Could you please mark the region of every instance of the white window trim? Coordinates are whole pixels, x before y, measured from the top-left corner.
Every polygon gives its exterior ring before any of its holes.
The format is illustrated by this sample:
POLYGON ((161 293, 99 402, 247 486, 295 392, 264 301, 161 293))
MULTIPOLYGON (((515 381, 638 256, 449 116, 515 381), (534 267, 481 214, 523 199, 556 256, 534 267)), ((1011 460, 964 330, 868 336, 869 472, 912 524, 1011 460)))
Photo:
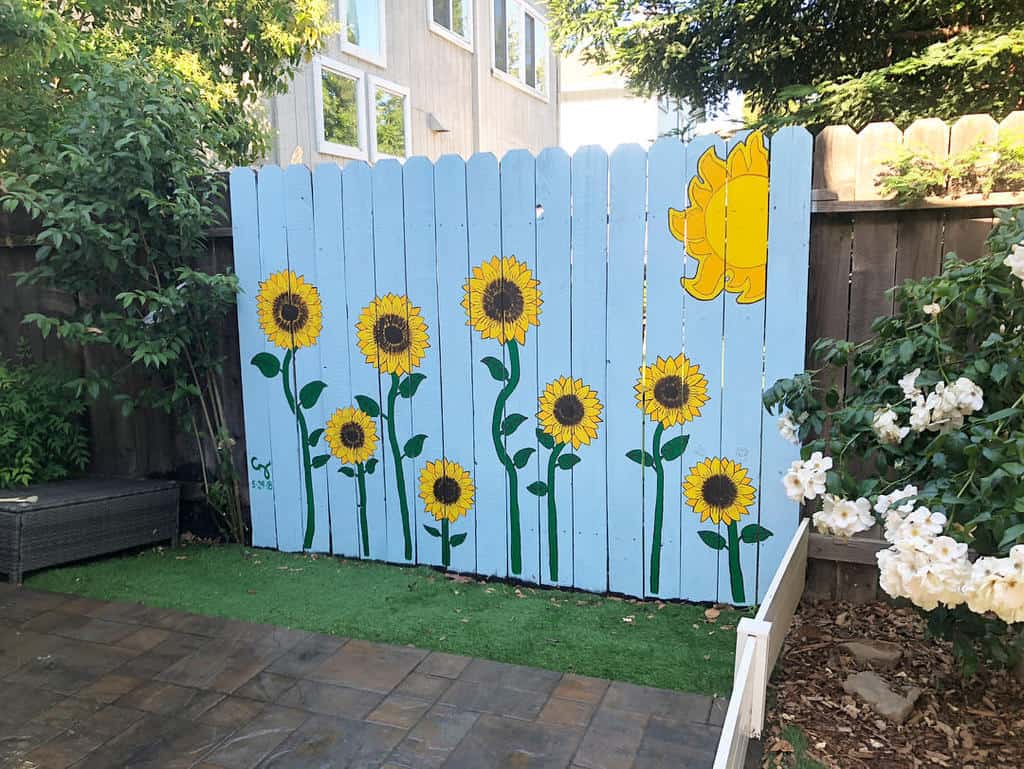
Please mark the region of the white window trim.
POLYGON ((347 35, 347 7, 349 0, 338 0, 338 10, 340 26, 340 34, 341 50, 350 55, 385 69, 387 65, 386 51, 387 47, 387 29, 385 11, 386 0, 378 0, 379 36, 379 52, 375 52, 364 47, 349 42, 347 35))
MULTIPOLYGON (((491 72, 492 76, 517 88, 527 94, 546 103, 550 102, 551 81, 550 74, 550 60, 551 56, 550 39, 547 33, 548 29, 548 23, 539 12, 524 0, 506 0, 521 5, 525 13, 531 15, 536 23, 543 24, 548 42, 547 50, 548 66, 545 71, 547 93, 542 92, 536 88, 525 83, 525 72, 522 80, 498 68, 495 55, 495 25, 494 2, 489 0, 490 9, 491 53, 491 72)), ((524 53, 525 57, 525 27, 524 29, 524 53)), ((525 68, 525 59, 522 63, 522 67, 525 68)))
POLYGON ((367 109, 366 74, 360 70, 328 57, 318 56, 314 58, 314 77, 315 127, 318 153, 360 160, 368 160, 367 143, 367 109), (322 83, 324 70, 356 80, 357 126, 359 146, 355 147, 330 141, 326 138, 325 127, 322 83))
POLYGON ((430 31, 452 43, 470 52, 474 51, 473 39, 474 5, 473 0, 466 0, 469 11, 467 21, 468 37, 463 37, 433 20, 433 0, 426 0, 427 20, 430 31))
POLYGON ((380 159, 385 159, 389 158, 403 161, 411 156, 411 93, 409 88, 369 74, 367 78, 367 99, 369 119, 370 139, 370 159, 373 163, 380 159), (376 106, 376 92, 378 88, 403 97, 404 127, 406 155, 404 157, 392 155, 378 151, 377 143, 376 106))

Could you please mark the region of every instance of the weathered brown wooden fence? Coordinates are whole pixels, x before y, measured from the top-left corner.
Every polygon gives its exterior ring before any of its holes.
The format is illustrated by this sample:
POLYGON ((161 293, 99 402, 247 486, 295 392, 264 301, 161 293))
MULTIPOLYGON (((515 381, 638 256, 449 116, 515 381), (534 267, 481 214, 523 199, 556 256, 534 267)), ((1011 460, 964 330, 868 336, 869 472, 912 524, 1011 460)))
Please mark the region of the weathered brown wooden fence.
MULTIPOLYGON (((862 341, 869 333, 873 318, 893 311, 884 290, 907 278, 936 274, 949 250, 972 259, 984 253, 984 242, 994 222, 995 207, 1024 204, 1024 194, 996 192, 987 198, 971 195, 959 198, 933 198, 904 207, 882 198, 874 184, 880 169, 900 146, 926 148, 940 157, 960 152, 980 141, 994 142, 1001 136, 1024 136, 1024 112, 1013 113, 999 124, 987 115, 964 116, 950 125, 934 118, 917 121, 903 131, 891 123, 871 124, 858 133, 844 126, 827 127, 815 139, 807 340, 827 336, 862 341)), ((190 436, 180 436, 170 418, 143 412, 124 420, 117 405, 103 401, 90 409, 93 447, 93 468, 95 472, 136 475, 168 474, 196 462, 196 453, 190 436)), ((23 337, 36 357, 61 361, 78 370, 90 369, 92 358, 53 339, 44 340, 18 322, 27 311, 59 311, 69 300, 50 291, 29 287, 16 288, 12 273, 25 268, 33 260, 32 231, 28 224, 0 215, 0 355, 13 355, 23 337)), ((813 560, 808 579, 817 593, 864 596, 874 592, 874 566, 815 566, 813 560)), ((228 361, 224 385, 227 391, 240 391, 240 371, 235 324, 227 323, 224 340, 228 361)), ((219 269, 233 265, 230 226, 211 232, 209 266, 219 269)), ((243 438, 241 409, 229 415, 236 438, 243 438)))

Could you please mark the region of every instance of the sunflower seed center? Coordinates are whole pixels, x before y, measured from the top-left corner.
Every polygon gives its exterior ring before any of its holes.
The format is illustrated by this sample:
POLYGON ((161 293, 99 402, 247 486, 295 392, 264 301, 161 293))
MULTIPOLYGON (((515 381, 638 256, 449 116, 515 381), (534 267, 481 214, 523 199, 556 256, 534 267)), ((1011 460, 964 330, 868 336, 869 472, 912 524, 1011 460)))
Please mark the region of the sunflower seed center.
POLYGON ((738 495, 737 487, 733 480, 724 475, 717 474, 705 479, 702 488, 702 496, 709 505, 719 508, 728 508, 734 503, 738 495))
POLYGON ((654 396, 657 402, 667 408, 679 408, 689 401, 689 386, 677 375, 667 375, 657 381, 654 388, 654 396))
POLYGON ((443 504, 448 505, 453 505, 458 501, 461 495, 461 488, 458 481, 448 476, 441 476, 435 480, 433 487, 433 492, 436 499, 443 504))
POLYGON ((302 298, 291 293, 285 292, 276 297, 273 304, 273 314, 277 325, 284 330, 293 333, 302 329, 305 325, 309 317, 308 306, 302 298))
POLYGON ((524 311, 524 299, 520 287, 510 280, 503 278, 499 278, 490 282, 484 290, 483 299, 483 308, 486 315, 495 322, 514 322, 518 320, 524 311))
POLYGON ((340 440, 345 447, 351 449, 355 449, 363 447, 365 440, 365 434, 362 426, 354 422, 349 422, 342 425, 339 432, 340 440))
POLYGON ((379 348, 386 353, 394 355, 407 351, 410 347, 410 337, 407 319, 396 314, 385 314, 378 317, 374 326, 374 339, 379 348))
POLYGON ((562 426, 571 427, 579 424, 583 419, 585 412, 584 407, 580 399, 575 394, 567 394, 559 397, 555 402, 553 409, 553 413, 555 418, 562 426))

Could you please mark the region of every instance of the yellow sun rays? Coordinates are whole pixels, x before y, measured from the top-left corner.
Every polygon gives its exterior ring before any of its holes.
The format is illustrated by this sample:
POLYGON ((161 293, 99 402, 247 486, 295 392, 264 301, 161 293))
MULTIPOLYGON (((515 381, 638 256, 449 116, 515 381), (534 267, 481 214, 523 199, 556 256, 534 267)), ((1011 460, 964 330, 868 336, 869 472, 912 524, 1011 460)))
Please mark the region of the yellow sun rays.
POLYGON ((683 289, 699 300, 715 299, 722 291, 737 294, 737 302, 743 304, 758 302, 764 299, 766 288, 768 213, 769 157, 762 132, 756 131, 732 148, 726 160, 720 158, 713 147, 708 148, 698 160, 698 173, 689 181, 688 192, 689 206, 684 210, 669 209, 669 228, 675 238, 685 243, 687 253, 699 261, 695 277, 682 279, 683 289))

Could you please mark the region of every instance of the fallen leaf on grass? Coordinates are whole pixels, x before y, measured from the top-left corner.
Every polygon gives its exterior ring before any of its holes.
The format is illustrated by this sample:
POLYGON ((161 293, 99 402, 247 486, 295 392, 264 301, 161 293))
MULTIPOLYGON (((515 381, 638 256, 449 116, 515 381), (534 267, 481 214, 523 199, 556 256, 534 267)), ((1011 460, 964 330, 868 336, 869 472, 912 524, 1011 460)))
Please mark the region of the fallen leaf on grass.
POLYGON ((719 609, 713 607, 705 610, 704 614, 706 621, 712 623, 716 622, 721 613, 719 609))
POLYGON ((622 618, 622 622, 629 624, 633 624, 635 619, 634 615, 629 615, 627 616, 622 618))
POLYGON ((794 748, 790 742, 781 738, 777 738, 772 744, 769 749, 770 752, 779 753, 794 753, 794 748))

